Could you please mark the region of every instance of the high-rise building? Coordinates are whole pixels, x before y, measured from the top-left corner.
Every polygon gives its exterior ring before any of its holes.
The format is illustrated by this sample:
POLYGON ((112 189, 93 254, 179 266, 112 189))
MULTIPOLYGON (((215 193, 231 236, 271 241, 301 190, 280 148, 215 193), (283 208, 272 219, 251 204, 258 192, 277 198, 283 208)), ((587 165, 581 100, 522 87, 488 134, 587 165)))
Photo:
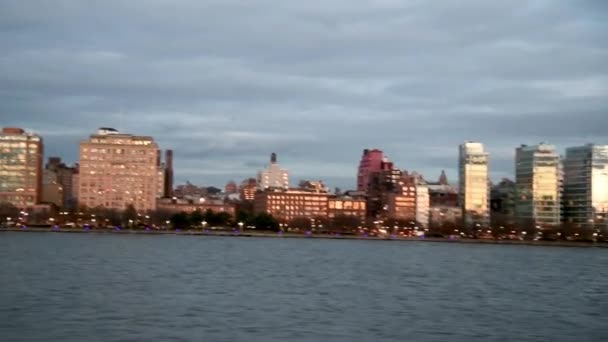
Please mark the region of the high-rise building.
POLYGON ((583 146, 567 148, 564 163, 564 220, 567 222, 589 227, 593 226, 607 228, 608 224, 608 145, 587 144, 583 146))
POLYGON ((174 180, 173 161, 173 150, 169 149, 165 151, 165 159, 164 180, 163 184, 164 190, 164 197, 173 197, 173 184, 174 180))
POLYGON ((404 171, 404 175, 398 180, 395 190, 387 193, 385 197, 386 199, 386 218, 418 222, 422 227, 427 227, 429 223, 430 200, 428 187, 420 176, 414 173, 410 174, 404 171))
POLYGON ((507 226, 513 226, 515 223, 515 212, 516 190, 516 185, 514 181, 506 178, 503 178, 500 183, 492 186, 490 198, 491 204, 491 218, 492 226, 496 228, 507 226))
POLYGON ((277 157, 276 153, 272 153, 269 166, 266 169, 259 172, 257 180, 258 189, 263 190, 271 188, 272 189, 289 189, 289 177, 288 170, 284 169, 281 169, 277 161, 277 157))
POLYGON ((560 177, 560 157, 553 145, 542 144, 531 146, 523 145, 516 149, 516 164, 515 168, 516 180, 516 193, 515 210, 517 222, 525 228, 533 228, 541 229, 553 226, 559 225, 561 220, 560 177))
POLYGON ((366 187, 368 217, 381 220, 388 218, 387 205, 389 193, 390 194, 398 191, 398 183, 403 175, 402 171, 394 167, 394 164, 386 158, 380 163, 379 170, 372 172, 367 176, 369 180, 366 187))
POLYGON ((0 202, 7 202, 21 209, 29 208, 40 202, 42 189, 43 140, 39 135, 28 133, 19 128, 3 128, 0 134, 0 202))
POLYGON ((233 194, 238 193, 238 189, 237 185, 234 181, 230 180, 225 186, 224 191, 226 194, 233 194))
POLYGON ((440 185, 447 185, 449 184, 447 176, 445 172, 445 170, 442 170, 441 174, 439 178, 438 183, 440 185))
POLYGON ((152 210, 156 208, 156 198, 158 194, 159 172, 158 147, 152 137, 123 134, 111 128, 102 128, 95 134, 91 135, 89 139, 81 142, 80 149, 79 204, 92 208, 100 206, 107 208, 123 210, 129 205, 133 205, 138 211, 152 210))
POLYGON ((469 231, 476 227, 485 226, 489 225, 489 177, 488 172, 489 154, 485 152, 483 144, 476 142, 466 142, 459 146, 459 198, 462 211, 464 229, 469 231))
POLYGON ((242 181, 239 191, 240 193, 241 200, 246 201, 253 201, 254 199, 257 188, 257 182, 255 178, 249 178, 242 181))
POLYGON ((375 149, 370 150, 365 148, 359 165, 357 179, 357 191, 367 192, 370 181, 373 173, 381 170, 383 161, 385 160, 383 152, 381 150, 375 149))
POLYGON ((52 203, 59 207, 68 208, 72 208, 76 202, 74 197, 73 178, 77 168, 66 166, 59 157, 49 157, 43 172, 43 180, 42 197, 41 202, 48 203, 52 203))

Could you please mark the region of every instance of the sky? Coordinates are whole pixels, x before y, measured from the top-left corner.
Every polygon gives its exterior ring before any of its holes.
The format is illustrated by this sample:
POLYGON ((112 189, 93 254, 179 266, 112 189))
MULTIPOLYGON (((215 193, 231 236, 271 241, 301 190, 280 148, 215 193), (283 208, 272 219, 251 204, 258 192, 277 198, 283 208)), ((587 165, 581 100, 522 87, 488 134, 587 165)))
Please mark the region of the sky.
POLYGON ((497 1, 359 0, 287 1, 265 0, 115 0, 93 1, 42 0, 38 1, 3 0, 0 7, 0 126, 22 127, 44 136, 46 156, 58 155, 70 163, 78 161, 78 143, 101 127, 113 127, 127 133, 153 136, 162 149, 174 149, 176 181, 219 186, 253 176, 268 163, 270 152, 277 152, 280 165, 288 169, 293 186, 301 179, 324 180, 330 187, 355 188, 358 163, 364 148, 381 148, 397 167, 422 173, 428 180, 436 180, 444 168, 451 182, 457 182, 458 145, 467 140, 482 141, 491 155, 490 174, 494 181, 513 176, 515 148, 521 144, 551 143, 562 153, 565 147, 593 143, 608 144, 608 0, 521 0, 497 1))

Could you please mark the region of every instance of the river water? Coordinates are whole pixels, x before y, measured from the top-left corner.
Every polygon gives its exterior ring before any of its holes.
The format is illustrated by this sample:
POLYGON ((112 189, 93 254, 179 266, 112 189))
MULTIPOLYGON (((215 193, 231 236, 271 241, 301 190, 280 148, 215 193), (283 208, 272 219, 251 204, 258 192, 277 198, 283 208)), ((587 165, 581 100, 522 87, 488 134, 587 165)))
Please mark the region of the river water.
POLYGON ((608 249, 383 241, 188 236, 154 236, 110 234, 12 233, 0 233, 0 340, 7 341, 314 341, 608 341, 608 249))

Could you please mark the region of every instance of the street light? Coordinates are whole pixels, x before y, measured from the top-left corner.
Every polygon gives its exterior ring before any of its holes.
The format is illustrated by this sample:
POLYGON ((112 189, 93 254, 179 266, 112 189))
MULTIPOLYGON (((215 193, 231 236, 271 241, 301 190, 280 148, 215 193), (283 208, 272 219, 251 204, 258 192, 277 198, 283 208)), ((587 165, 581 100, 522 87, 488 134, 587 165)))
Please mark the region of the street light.
POLYGON ((238 222, 239 230, 241 232, 243 232, 243 227, 244 223, 242 222, 238 222))

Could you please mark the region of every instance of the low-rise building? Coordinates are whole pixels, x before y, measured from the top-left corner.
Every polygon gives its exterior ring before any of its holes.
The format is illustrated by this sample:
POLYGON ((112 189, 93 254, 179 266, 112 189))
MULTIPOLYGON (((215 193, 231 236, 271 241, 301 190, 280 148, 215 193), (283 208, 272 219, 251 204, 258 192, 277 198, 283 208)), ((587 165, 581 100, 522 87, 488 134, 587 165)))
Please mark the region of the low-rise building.
POLYGON ((336 196, 332 196, 328 198, 328 209, 327 213, 329 219, 333 219, 337 217, 344 216, 350 216, 358 218, 361 222, 365 222, 366 212, 366 201, 363 197, 336 196))
POLYGON ((302 189, 297 189, 281 190, 275 189, 273 190, 260 191, 255 194, 254 209, 255 213, 266 213, 270 214, 279 220, 287 222, 297 218, 315 218, 319 217, 326 218, 328 214, 328 208, 329 194, 326 192, 318 192, 302 189))
POLYGON ((192 199, 162 198, 157 200, 157 209, 172 212, 189 212, 198 211, 205 212, 209 210, 216 213, 224 212, 234 216, 235 214, 235 205, 232 203, 228 203, 221 200, 209 199, 202 198, 198 200, 192 199))

